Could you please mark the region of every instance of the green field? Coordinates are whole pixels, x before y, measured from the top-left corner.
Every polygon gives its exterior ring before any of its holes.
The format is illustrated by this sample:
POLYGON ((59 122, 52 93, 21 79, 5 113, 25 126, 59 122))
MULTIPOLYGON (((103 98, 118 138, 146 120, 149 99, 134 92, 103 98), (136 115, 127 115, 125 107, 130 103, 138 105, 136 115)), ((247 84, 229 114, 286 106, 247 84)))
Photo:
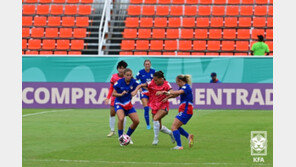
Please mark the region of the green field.
MULTIPOLYGON (((159 146, 152 146, 153 134, 153 130, 147 130, 143 116, 143 110, 138 110, 140 120, 140 124, 132 136, 134 144, 125 147, 121 147, 118 142, 117 135, 110 138, 105 137, 109 131, 109 111, 105 109, 23 109, 22 128, 22 159, 24 167, 77 167, 106 166, 139 166, 143 167, 148 166, 239 166, 254 166, 259 165, 272 166, 273 158, 273 111, 251 110, 198 110, 184 128, 190 133, 195 134, 195 143, 193 148, 188 148, 187 140, 182 136, 182 143, 184 146, 184 150, 171 150, 175 145, 170 142, 170 137, 160 132, 159 146), (250 153, 250 135, 251 131, 267 131, 268 139, 268 152, 267 156, 263 156, 265 163, 255 163, 250 153)), ((172 109, 168 116, 164 117, 163 124, 170 128, 177 111, 172 109)), ((130 125, 130 121, 126 125, 130 125)))

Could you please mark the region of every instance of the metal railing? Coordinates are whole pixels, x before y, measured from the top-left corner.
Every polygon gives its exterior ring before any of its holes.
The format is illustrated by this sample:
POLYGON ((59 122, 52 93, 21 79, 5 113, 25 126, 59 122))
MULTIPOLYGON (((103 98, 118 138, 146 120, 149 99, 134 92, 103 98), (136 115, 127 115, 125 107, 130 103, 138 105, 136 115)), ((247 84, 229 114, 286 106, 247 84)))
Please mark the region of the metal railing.
POLYGON ((110 17, 111 13, 111 6, 112 8, 111 4, 112 0, 106 0, 104 4, 104 6, 103 10, 100 24, 99 28, 98 32, 99 30, 99 44, 98 53, 99 55, 103 55, 103 45, 104 45, 106 41, 105 38, 105 34, 108 33, 108 24, 110 21, 111 15, 110 17))

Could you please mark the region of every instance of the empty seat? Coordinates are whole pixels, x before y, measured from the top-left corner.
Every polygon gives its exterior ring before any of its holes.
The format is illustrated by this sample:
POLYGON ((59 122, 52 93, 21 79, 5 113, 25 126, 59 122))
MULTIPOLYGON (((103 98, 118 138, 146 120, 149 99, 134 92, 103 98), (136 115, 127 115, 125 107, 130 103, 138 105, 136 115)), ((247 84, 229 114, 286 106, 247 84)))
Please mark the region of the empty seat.
POLYGON ((65 3, 66 0, 53 0, 53 3, 65 3))
POLYGON ((223 17, 212 17, 211 20, 211 27, 223 27, 223 17))
POLYGON ((181 25, 181 20, 178 16, 178 18, 174 17, 170 17, 169 19, 169 23, 168 26, 171 27, 180 27, 181 25))
POLYGON ((166 38, 171 39, 175 39, 179 38, 179 29, 167 29, 166 33, 166 35, 167 33, 166 38))
POLYGON ((133 4, 140 4, 144 1, 142 0, 130 0, 130 3, 133 4))
POLYGON ((212 0, 200 0, 200 4, 212 4, 212 0))
POLYGON ((163 17, 156 17, 154 20, 154 27, 167 27, 167 18, 163 17))
MULTIPOLYGON (((37 3, 39 1, 37 0, 27 0, 24 2, 29 3, 37 3)), ((23 1, 24 1, 25 0, 23 0, 23 1)))
POLYGON ((41 40, 39 39, 29 39, 28 42, 28 49, 36 50, 41 48, 41 40))
POLYGON ((92 2, 95 0, 81 0, 81 3, 88 4, 94 3, 92 2))
POLYGON ((125 30, 124 28, 123 37, 124 38, 136 38, 137 36, 137 29, 130 29, 126 28, 125 30))
POLYGON ((75 4, 79 3, 80 0, 67 0, 67 3, 71 4, 75 4))
POLYGON ((24 5, 22 6, 23 8, 23 12, 22 10, 23 15, 31 15, 35 14, 35 5, 24 5))
POLYGON ((237 27, 237 17, 226 17, 225 20, 225 27, 237 27))
POLYGON ((185 10, 184 15, 187 16, 195 16, 197 13, 197 7, 195 6, 185 6, 185 10))
POLYGON ((209 29, 209 38, 212 39, 218 39, 222 38, 222 29, 209 29))
POLYGON ((273 16, 273 6, 269 6, 268 9, 268 14, 269 16, 273 16))
POLYGON ((155 7, 153 6, 143 6, 142 11, 142 15, 151 16, 155 15, 155 7))
POLYGON ((204 52, 192 52, 191 55, 204 56, 205 55, 204 52))
POLYGON ((199 40, 197 41, 193 41, 193 50, 202 51, 206 50, 206 41, 202 40, 203 41, 199 40))
POLYGON ((125 22, 125 26, 128 27, 138 27, 139 25, 139 18, 135 17, 129 17, 127 18, 126 18, 125 22))
POLYGON ((254 17, 253 20, 253 26, 256 27, 265 27, 266 25, 266 18, 264 17, 254 17))
POLYGON ((79 27, 88 27, 89 25, 89 17, 76 17, 76 26, 79 27))
POLYGON ((31 29, 31 37, 38 38, 40 38, 44 36, 44 28, 35 28, 35 27, 31 29))
POLYGON ((181 29, 181 38, 184 39, 192 39, 193 37, 193 29, 181 29))
POLYGON ((71 49, 74 50, 83 50, 84 48, 84 40, 80 40, 79 39, 75 40, 71 40, 71 49))
POLYGON ((236 37, 236 30, 234 29, 224 29, 223 32, 223 38, 226 39, 235 39, 236 37))
POLYGON ((198 15, 203 16, 210 16, 211 14, 211 6, 199 6, 198 11, 198 15))
POLYGON ((255 8, 254 15, 257 16, 263 16, 267 14, 267 7, 265 6, 255 6, 255 8))
POLYGON ((163 40, 151 40, 150 45, 150 50, 162 50, 163 48, 163 40))
POLYGON ((166 40, 165 43, 165 50, 177 50, 178 49, 177 46, 177 42, 179 41, 175 40, 166 40))
POLYGON ((236 4, 240 4, 240 1, 242 0, 228 0, 228 4, 232 4, 232 5, 236 4))
POLYGON ((171 2, 171 0, 158 0, 158 3, 161 4, 170 4, 171 2))
POLYGON ((198 1, 200 0, 186 0, 186 4, 198 4, 198 1))
POLYGON ((184 4, 185 2, 185 0, 172 0, 172 4, 184 4))
POLYGON ((240 13, 240 15, 245 16, 249 16, 253 15, 253 6, 241 6, 240 13))
POLYGON ((213 51, 217 51, 220 50, 220 41, 208 41, 207 50, 213 51))
POLYGON ((39 0, 39 3, 51 3, 53 1, 51 0, 39 0))
POLYGON ((134 50, 135 46, 135 41, 133 40, 122 40, 121 47, 122 50, 134 50))
POLYGON ((156 4, 157 2, 157 0, 144 0, 145 2, 145 4, 156 4))
POLYGON ((250 39, 250 29, 238 29, 237 32, 237 38, 240 39, 250 39))
POLYGON ((25 54, 28 55, 38 55, 38 51, 26 51, 25 54))
POLYGON ((120 55, 133 55, 133 52, 120 52, 120 55))
POLYGON ((151 38, 151 29, 139 29, 138 32, 138 38, 151 38))
POLYGON ((170 13, 170 15, 175 16, 179 16, 183 15, 183 6, 171 6, 170 13))
POLYGON ((80 5, 78 10, 78 14, 81 15, 90 15, 92 10, 91 7, 91 5, 80 5))
POLYGON ((242 0, 242 4, 254 4, 254 0, 242 0))
POLYGON ((229 16, 235 16, 239 15, 239 6, 226 6, 226 15, 229 16))
POLYGON ((221 4, 219 5, 223 4, 226 4, 226 0, 214 0, 214 4, 221 4))
POLYGON ((273 0, 269 0, 269 3, 272 4, 273 4, 273 0))
POLYGON ((137 40, 136 43, 136 50, 148 50, 149 48, 149 40, 137 40))
POLYGON ((48 26, 60 26, 61 18, 59 17, 49 16, 48 19, 48 26))
POLYGON ((48 38, 54 38, 58 37, 58 28, 46 28, 45 33, 45 37, 48 38))
POLYGON ((205 18, 199 17, 201 18, 197 18, 196 21, 196 26, 199 27, 209 27, 209 18, 205 18))
POLYGON ((55 40, 51 39, 45 39, 44 38, 43 43, 42 49, 47 50, 51 50, 55 49, 55 44, 56 44, 55 40))
POLYGON ((22 37, 24 38, 25 37, 29 37, 30 35, 30 28, 22 28, 22 37))
POLYGON ((54 55, 67 55, 67 51, 54 51, 54 55))
POLYGON ((59 50, 65 50, 69 49, 70 41, 68 40, 63 40, 59 39, 58 41, 57 39, 57 47, 55 47, 59 50))
POLYGON ((234 50, 235 42, 233 41, 222 41, 222 51, 233 51, 234 50))
POLYGON ((170 55, 168 56, 176 55, 176 53, 174 52, 163 52, 162 55, 170 55))
POLYGON ((75 5, 66 5, 65 8, 65 15, 75 15, 77 12, 77 6, 75 5))
POLYGON ((268 4, 268 0, 256 0, 256 4, 268 4))
POLYGON ((134 16, 142 14, 141 13, 141 6, 130 5, 128 8, 128 15, 134 15, 134 16))
POLYGON ((190 40, 180 40, 179 43, 179 50, 188 50, 186 51, 191 50, 192 50, 192 41, 190 40))
POLYGON ((47 18, 43 16, 35 16, 34 19, 34 26, 46 26, 47 22, 47 18))
POLYGON ((213 52, 208 52, 207 51, 206 56, 219 56, 219 53, 213 52))
POLYGON ((259 35, 263 35, 264 37, 264 29, 253 29, 252 32, 252 39, 258 39, 257 35, 258 36, 259 35))
POLYGON ((200 39, 207 39, 208 38, 208 34, 207 36, 208 33, 208 30, 206 29, 195 29, 195 38, 200 39))
POLYGON ((267 27, 273 27, 273 18, 272 17, 268 17, 267 20, 267 27))
POLYGON ((86 30, 86 28, 74 28, 73 35, 74 38, 85 38, 87 33, 86 30))
POLYGON ((140 18, 140 27, 152 27, 153 25, 153 18, 142 18, 144 17, 140 18))
POLYGON ((165 16, 169 15, 169 6, 156 6, 156 15, 161 16, 165 16))
POLYGON ((49 5, 37 5, 37 14, 40 15, 48 15, 49 13, 49 5))
POLYGON ((152 32, 152 38, 158 39, 161 38, 159 39, 165 38, 165 29, 154 29, 152 30, 153 34, 152 32))
POLYGON ((53 15, 62 15, 63 13, 63 5, 51 5, 51 7, 50 14, 53 15))
POLYGON ((161 52, 149 52, 148 55, 161 55, 161 52))
POLYGON ((239 51, 249 51, 249 42, 247 41, 236 41, 236 50, 239 51))
POLYGON ((22 26, 31 26, 32 24, 32 20, 33 20, 31 16, 22 16, 22 26))
POLYGON ((193 17, 185 17, 181 20, 183 21, 182 26, 185 27, 195 27, 195 18, 193 17))
POLYGON ((225 6, 213 6, 212 9, 212 15, 215 16, 223 16, 225 13, 225 6))
POLYGON ((22 39, 22 48, 23 50, 27 49, 27 40, 26 39, 22 39))
POLYGON ((265 43, 268 45, 270 52, 273 52, 273 42, 271 41, 266 41, 265 43))
POLYGON ((190 52, 177 52, 177 55, 190 55, 190 52))
POLYGON ((133 56, 134 55, 147 55, 147 52, 134 52, 133 56))
POLYGON ((62 26, 67 27, 73 27, 75 22, 75 18, 73 17, 62 17, 62 26))
POLYGON ((59 37, 62 38, 71 38, 72 36, 72 28, 60 28, 60 33, 59 37))
POLYGON ((233 53, 231 52, 224 52, 220 53, 220 56, 233 56, 233 53))
POLYGON ((41 51, 40 50, 39 55, 52 55, 54 53, 51 51, 41 51))
POLYGON ((251 27, 251 17, 239 17, 239 27, 251 27))
POLYGON ((273 29, 266 29, 266 39, 273 39, 273 29))

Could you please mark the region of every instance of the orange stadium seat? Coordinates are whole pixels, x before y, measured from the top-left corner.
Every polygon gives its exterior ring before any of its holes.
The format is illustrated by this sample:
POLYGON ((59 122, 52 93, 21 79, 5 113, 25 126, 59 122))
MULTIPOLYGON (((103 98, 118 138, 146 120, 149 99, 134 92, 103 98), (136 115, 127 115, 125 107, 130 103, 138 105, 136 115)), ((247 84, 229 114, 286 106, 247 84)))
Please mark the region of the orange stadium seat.
POLYGON ((163 40, 151 40, 150 45, 150 50, 162 50, 163 48, 163 40))
POLYGON ((78 10, 78 14, 81 15, 90 15, 92 10, 91 5, 80 5, 78 10))
POLYGON ((185 2, 185 0, 172 0, 172 4, 184 4, 185 2))
POLYGON ((61 39, 57 40, 57 48, 56 46, 57 50, 65 50, 69 49, 70 40, 66 40, 61 39))
POLYGON ((223 38, 226 39, 235 39, 236 37, 236 30, 234 29, 224 29, 223 32, 223 38))
POLYGON ((253 6, 241 6, 240 13, 240 15, 245 16, 249 16, 253 15, 253 6))
POLYGON ((149 40, 137 40, 136 43, 136 50, 148 50, 149 48, 149 40))
POLYGON ((273 39, 273 29, 266 29, 266 39, 273 39))
POLYGON ((37 0, 27 0, 24 2, 29 3, 37 3, 39 1, 37 0))
POLYGON ((267 20, 267 27, 273 27, 273 18, 272 17, 268 17, 267 20))
POLYGON ((81 0, 81 3, 88 4, 94 3, 92 2, 95 0, 81 0))
POLYGON ((37 5, 37 14, 40 15, 48 15, 49 13, 49 5, 37 5))
POLYGON ((269 3, 272 4, 273 4, 273 0, 269 0, 269 3))
POLYGON ((47 50, 51 50, 55 49, 55 44, 56 44, 55 40, 51 39, 45 39, 44 38, 43 43, 42 49, 47 50))
POLYGON ((87 33, 86 28, 74 28, 73 35, 74 38, 85 38, 87 33))
POLYGON ((233 41, 222 41, 222 51, 233 51, 234 50, 235 42, 233 41))
POLYGON ((121 47, 122 50, 134 50, 135 46, 135 41, 133 40, 122 40, 121 47))
POLYGON ((264 17, 254 17, 253 20, 253 26, 256 27, 265 27, 266 25, 266 18, 264 17))
POLYGON ((145 2, 145 4, 156 4, 157 2, 157 0, 144 0, 145 2))
POLYGON ((271 53, 273 50, 273 42, 271 41, 267 41, 265 42, 268 46, 271 53))
POLYGON ((206 56, 219 56, 219 53, 213 52, 208 52, 207 51, 206 56))
POLYGON ((27 49, 27 40, 26 39, 22 39, 22 49, 27 49))
POLYGON ((273 6, 269 6, 268 9, 268 14, 269 16, 273 16, 273 6))
POLYGON ((60 26, 61 22, 60 24, 61 21, 61 18, 60 17, 56 17, 50 16, 48 18, 48 26, 60 26))
POLYGON ((155 15, 155 7, 153 6, 143 6, 142 11, 142 15, 151 16, 155 15))
POLYGON ((24 38, 25 37, 29 37, 30 35, 30 28, 22 28, 22 37, 24 38))
POLYGON ((141 13, 141 6, 130 5, 128 8, 128 15, 134 15, 134 16, 142 14, 141 13))
POLYGON ((72 30, 73 32, 72 28, 60 28, 60 32, 59 37, 62 38, 71 38, 72 36, 72 30))
POLYGON ((177 55, 190 55, 190 52, 177 52, 177 55))
POLYGON ((133 55, 133 52, 120 52, 120 55, 133 55))
POLYGON ((218 39, 222 38, 222 29, 209 29, 209 38, 212 39, 218 39))
POLYGON ((235 17, 225 17, 225 27, 237 27, 237 18, 235 17))
POLYGON ((179 16, 183 15, 183 6, 171 6, 170 11, 170 15, 175 16, 179 16))
POLYGON ((166 34, 166 38, 171 39, 175 39, 179 38, 179 29, 167 29, 166 34))
POLYGON ((150 18, 146 18, 142 17, 141 19, 140 17, 140 27, 152 27, 153 25, 153 18, 148 17, 150 18))
POLYGON ((220 4, 221 5, 226 4, 226 0, 214 0, 214 4, 220 4))
POLYGON ((22 26, 31 26, 32 25, 32 21, 34 19, 30 16, 22 16, 22 26))
POLYGON ((34 19, 34 26, 46 26, 47 22, 47 18, 43 16, 35 16, 34 19))
POLYGON ((195 18, 193 17, 183 17, 182 22, 183 20, 182 26, 185 27, 195 27, 195 18))
POLYGON ((154 27, 167 27, 167 18, 163 17, 156 17, 154 20, 154 27))
POLYGON ((53 0, 53 3, 65 3, 66 0, 53 0))
POLYGON ((258 39, 257 35, 258 36, 259 35, 263 35, 264 37, 265 32, 264 34, 264 29, 253 29, 251 34, 253 35, 251 35, 252 39, 258 39))
POLYGON ((41 47, 41 40, 39 39, 29 39, 28 42, 28 49, 35 50, 42 48, 41 47))
POLYGON ((251 27, 251 17, 239 17, 239 27, 251 27))
POLYGON ((35 5, 25 5, 21 6, 23 7, 23 12, 21 12, 25 15, 34 15, 35 13, 35 5))
POLYGON ((54 55, 67 55, 67 51, 54 51, 54 55))
POLYGON ((170 4, 171 2, 171 0, 158 0, 158 3, 161 4, 170 4))
POLYGON ((51 51, 40 51, 39 54, 42 55, 52 55, 54 53, 51 51))
POLYGON ((89 25, 89 17, 76 17, 76 26, 79 27, 88 27, 89 25))
POLYGON ((134 55, 147 55, 147 52, 134 52, 133 56, 134 55))
POLYGON ((239 6, 226 6, 226 15, 229 16, 235 16, 239 15, 239 6))
POLYGON ((197 7, 195 6, 185 6, 185 10, 184 15, 187 16, 195 16, 197 13, 197 7))
POLYGON ((199 40, 197 41, 193 41, 193 50, 202 51, 206 50, 206 41, 202 40, 203 41, 199 40))
POLYGON ((196 26, 199 27, 209 27, 209 18, 205 18, 199 17, 201 18, 197 18, 196 21, 196 26))
POLYGON ((192 52, 191 55, 204 56, 205 55, 204 52, 192 52))
POLYGON ((142 0, 130 0, 130 3, 133 4, 140 4, 144 1, 142 0))
POLYGON ((71 40, 71 50, 83 50, 84 48, 84 40, 71 40))
POLYGON ((169 15, 169 6, 156 6, 156 15, 161 16, 165 16, 169 15))
POLYGON ((254 0, 242 0, 242 4, 254 4, 254 0))
POLYGON ((137 36, 137 29, 132 29, 126 28, 125 30, 124 28, 123 37, 124 38, 136 38, 137 36))
POLYGON ((198 1, 200 0, 186 0, 186 4, 198 4, 198 1))
POLYGON ((180 27, 181 25, 181 19, 178 17, 170 17, 168 21, 169 21, 169 22, 168 26, 171 27, 180 27))
POLYGON ((176 55, 176 53, 174 52, 163 52, 162 56, 163 55, 171 55, 169 56, 173 55, 176 55))
POLYGON ((238 29, 237 32, 237 38, 240 39, 250 39, 250 29, 238 29))
POLYGON ((265 6, 255 6, 254 15, 257 16, 263 16, 267 14, 267 7, 265 6))
POLYGON ((161 38, 159 39, 165 38, 165 29, 154 29, 152 30, 153 34, 152 32, 152 38, 158 39, 161 38))
POLYGON ((139 29, 138 32, 138 38, 151 38, 151 29, 139 29))
POLYGON ((63 14, 68 15, 75 15, 77 12, 77 6, 75 5, 65 5, 65 13, 63 14))
POLYGON ((58 37, 58 28, 46 28, 45 33, 45 37, 48 38, 54 38, 58 37))
POLYGON ((247 41, 236 41, 236 50, 239 51, 249 51, 249 42, 247 41))
POLYGON ((44 28, 35 28, 35 27, 31 29, 31 37, 36 38, 40 38, 44 36, 44 28))
POLYGON ((236 4, 240 4, 240 1, 242 0, 228 0, 228 4, 232 4, 232 5, 236 4))
POLYGON ((215 16, 224 16, 225 12, 225 6, 213 6, 212 9, 212 15, 215 16))
POLYGON ((200 39, 207 39, 208 38, 208 34, 207 36, 208 33, 208 30, 206 29, 195 29, 195 38, 200 39))
POLYGON ((28 55, 38 55, 38 51, 26 51, 25 54, 28 55))
POLYGON ((256 4, 268 4, 268 0, 256 0, 256 4))
POLYGON ((210 16, 211 14, 211 6, 199 6, 198 11, 198 15, 203 16, 210 16))
POLYGON ((53 1, 51 0, 39 0, 39 3, 51 3, 53 1))
POLYGON ((220 41, 208 41, 208 43, 207 50, 214 51, 220 50, 220 41))
POLYGON ((148 55, 161 55, 161 52, 149 52, 148 55))
POLYGON ((75 4, 79 3, 80 0, 67 0, 67 3, 70 4, 75 4))
POLYGON ((177 46, 177 42, 179 41, 175 40, 165 40, 165 50, 177 50, 178 49, 177 46))
POLYGON ((199 3, 202 4, 212 4, 212 0, 200 0, 199 3))
POLYGON ((233 56, 233 53, 229 52, 224 52, 219 54, 221 55, 219 56, 233 56))
POLYGON ((181 29, 181 38, 184 39, 192 39, 193 37, 193 29, 181 29))
POLYGON ((192 41, 190 40, 180 40, 179 43, 179 50, 187 50, 185 51, 189 50, 192 50, 192 41))
POLYGON ((75 23, 75 18, 73 17, 62 17, 62 26, 67 27, 73 27, 75 23))
POLYGON ((223 17, 211 17, 211 27, 223 27, 223 17))
POLYGON ((50 14, 53 15, 62 15, 63 13, 63 5, 51 5, 51 7, 50 14))

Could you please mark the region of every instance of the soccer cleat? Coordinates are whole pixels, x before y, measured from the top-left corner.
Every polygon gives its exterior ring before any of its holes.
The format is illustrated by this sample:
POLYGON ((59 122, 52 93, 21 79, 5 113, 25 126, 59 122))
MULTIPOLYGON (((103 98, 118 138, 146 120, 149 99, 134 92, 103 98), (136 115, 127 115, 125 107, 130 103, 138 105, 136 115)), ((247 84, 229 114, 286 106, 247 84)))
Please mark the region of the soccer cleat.
POLYGON ((114 135, 116 133, 114 131, 110 131, 110 133, 106 136, 109 137, 110 137, 114 135))
POLYGON ((159 141, 158 138, 154 138, 153 143, 152 141, 152 145, 157 145, 159 141))
POLYGON ((176 147, 172 148, 172 150, 183 150, 183 146, 174 146, 176 147))
POLYGON ((148 130, 152 129, 151 128, 150 124, 149 126, 148 124, 146 128, 148 129, 146 130, 148 130))
POLYGON ((194 139, 193 141, 194 137, 194 135, 190 134, 188 137, 189 143, 189 147, 192 147, 194 143, 194 139))
POLYGON ((131 138, 129 144, 134 144, 131 138))
POLYGON ((175 139, 172 132, 171 134, 169 134, 171 138, 171 142, 174 143, 175 143, 175 139))

